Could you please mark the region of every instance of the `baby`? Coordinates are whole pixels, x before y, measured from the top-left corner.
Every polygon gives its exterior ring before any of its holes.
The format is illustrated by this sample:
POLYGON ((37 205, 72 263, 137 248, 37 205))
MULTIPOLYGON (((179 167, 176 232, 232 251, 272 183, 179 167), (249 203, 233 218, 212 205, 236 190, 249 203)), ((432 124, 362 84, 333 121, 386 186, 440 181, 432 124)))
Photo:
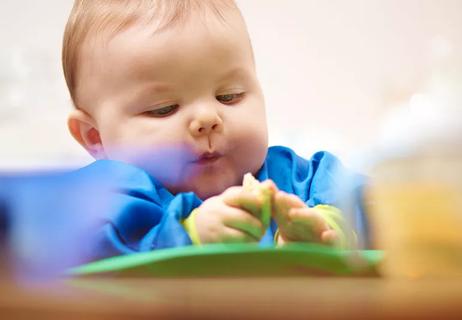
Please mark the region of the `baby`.
POLYGON ((63 46, 63 64, 65 77, 75 108, 69 116, 68 125, 72 136, 98 161, 81 170, 82 174, 94 172, 107 172, 107 179, 114 182, 114 196, 119 199, 107 218, 101 234, 97 256, 104 256, 191 244, 226 242, 259 242, 264 243, 311 242, 341 246, 343 237, 341 212, 336 208, 336 172, 344 169, 333 156, 325 152, 316 153, 310 161, 302 158, 286 147, 268 147, 264 98, 257 78, 253 52, 245 24, 238 8, 232 0, 76 0, 66 27, 63 46), (270 194, 272 220, 270 226, 262 220, 261 210, 264 200, 258 188, 270 194), (251 172, 262 184, 257 188, 242 187, 243 175, 251 172))

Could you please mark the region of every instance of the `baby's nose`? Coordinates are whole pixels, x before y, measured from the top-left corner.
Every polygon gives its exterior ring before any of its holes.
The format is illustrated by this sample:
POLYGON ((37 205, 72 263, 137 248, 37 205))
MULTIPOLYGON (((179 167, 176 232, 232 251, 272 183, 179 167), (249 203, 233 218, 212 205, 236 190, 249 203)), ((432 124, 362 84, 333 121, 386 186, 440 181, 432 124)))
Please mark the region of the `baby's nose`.
POLYGON ((200 117, 199 117, 190 122, 190 131, 193 136, 197 136, 208 135, 215 131, 217 133, 222 131, 223 127, 223 122, 221 118, 220 118, 218 114, 200 117))

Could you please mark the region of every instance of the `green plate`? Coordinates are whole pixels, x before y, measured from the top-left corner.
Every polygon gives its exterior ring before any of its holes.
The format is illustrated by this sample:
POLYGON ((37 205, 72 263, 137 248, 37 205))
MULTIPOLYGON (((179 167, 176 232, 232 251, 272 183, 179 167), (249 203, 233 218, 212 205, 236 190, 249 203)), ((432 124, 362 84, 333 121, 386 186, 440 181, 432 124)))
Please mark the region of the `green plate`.
POLYGON ((80 276, 103 275, 121 277, 156 277, 160 278, 185 277, 218 277, 293 276, 311 275, 320 276, 377 276, 377 266, 383 257, 383 252, 374 250, 344 250, 313 244, 293 244, 280 247, 262 247, 255 244, 212 244, 200 246, 189 246, 114 257, 94 262, 71 269, 66 274, 73 276, 80 276))

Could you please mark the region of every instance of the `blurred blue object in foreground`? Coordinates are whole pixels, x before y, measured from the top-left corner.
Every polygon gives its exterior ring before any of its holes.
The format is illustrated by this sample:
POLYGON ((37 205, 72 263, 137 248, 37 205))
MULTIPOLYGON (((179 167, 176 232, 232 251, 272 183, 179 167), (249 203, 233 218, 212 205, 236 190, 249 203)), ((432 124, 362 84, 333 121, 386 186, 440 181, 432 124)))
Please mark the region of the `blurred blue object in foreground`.
POLYGON ((102 217, 109 204, 110 194, 109 188, 105 186, 104 180, 95 176, 77 175, 70 172, 32 172, 28 173, 0 173, 0 242, 0 247, 6 248, 1 255, 2 263, 12 276, 20 279, 25 278, 47 279, 58 275, 65 269, 89 260, 91 254, 88 250, 92 235, 95 229, 103 223, 102 217))
MULTIPOLYGON (((69 267, 108 256, 188 245, 190 240, 180 222, 202 201, 192 193, 185 193, 174 196, 149 174, 137 167, 113 161, 101 161, 80 170, 68 172, 60 172, 9 174, 0 174, 0 197, 3 208, 5 242, 10 252, 7 261, 16 275, 42 278, 58 275, 69 267)), ((360 247, 367 246, 367 239, 359 238, 366 233, 367 226, 363 218, 364 213, 357 199, 366 178, 349 172, 329 153, 317 153, 311 162, 305 161, 286 148, 274 147, 272 154, 271 166, 264 166, 257 178, 261 180, 271 177, 283 191, 293 192, 306 200, 308 205, 329 204, 337 206, 344 212, 350 227, 358 235, 360 247)), ((146 163, 152 165, 169 153, 157 153, 158 158, 146 163)), ((264 239, 265 243, 274 244, 271 230, 264 239)), ((161 167, 167 171, 176 172, 174 166, 161 167)), ((354 243, 355 238, 352 232, 350 237, 349 242, 354 243)), ((169 173, 165 176, 174 177, 177 173, 169 173)))

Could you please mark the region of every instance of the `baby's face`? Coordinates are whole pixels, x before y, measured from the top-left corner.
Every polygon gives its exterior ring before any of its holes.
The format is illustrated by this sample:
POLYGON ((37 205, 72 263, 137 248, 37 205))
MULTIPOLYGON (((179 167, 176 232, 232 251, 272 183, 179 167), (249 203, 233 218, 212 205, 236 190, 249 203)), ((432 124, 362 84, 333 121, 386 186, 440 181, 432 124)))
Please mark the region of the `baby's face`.
POLYGON ((153 35, 151 29, 141 25, 135 26, 117 35, 105 46, 87 47, 82 57, 87 62, 81 68, 77 92, 81 106, 88 111, 93 119, 102 144, 102 157, 128 162, 144 168, 160 181, 173 193, 192 191, 204 198, 220 193, 230 186, 241 184, 242 176, 247 172, 255 173, 262 166, 267 150, 267 130, 263 96, 256 75, 252 53, 246 30, 240 16, 231 12, 224 23, 211 16, 206 22, 194 16, 184 25, 166 29, 153 35))

